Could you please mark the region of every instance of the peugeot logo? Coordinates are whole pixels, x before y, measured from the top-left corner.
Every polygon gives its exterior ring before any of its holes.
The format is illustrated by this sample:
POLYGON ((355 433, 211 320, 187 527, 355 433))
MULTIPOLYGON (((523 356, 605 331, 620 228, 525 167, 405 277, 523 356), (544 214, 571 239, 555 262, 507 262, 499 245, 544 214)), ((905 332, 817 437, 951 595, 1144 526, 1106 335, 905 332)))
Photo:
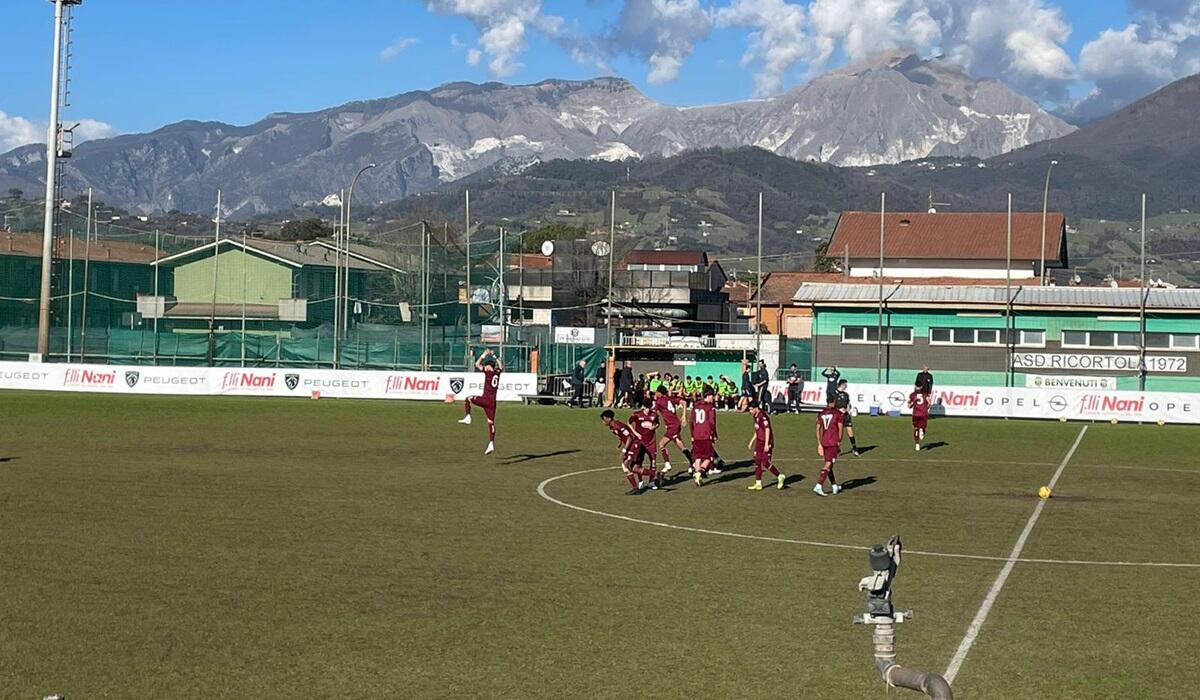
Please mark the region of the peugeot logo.
POLYGON ((1065 411, 1068 405, 1067 399, 1061 395, 1055 395, 1049 399, 1049 405, 1051 409, 1057 412, 1061 412, 1065 411))
POLYGON ((453 393, 457 394, 461 392, 465 385, 465 380, 461 377, 450 377, 449 384, 453 393))
POLYGON ((290 390, 294 390, 298 386, 300 379, 300 374, 289 373, 284 376, 285 386, 290 390))
POLYGON ((137 371, 126 371, 124 374, 125 381, 128 387, 132 388, 136 386, 140 378, 140 373, 137 371))

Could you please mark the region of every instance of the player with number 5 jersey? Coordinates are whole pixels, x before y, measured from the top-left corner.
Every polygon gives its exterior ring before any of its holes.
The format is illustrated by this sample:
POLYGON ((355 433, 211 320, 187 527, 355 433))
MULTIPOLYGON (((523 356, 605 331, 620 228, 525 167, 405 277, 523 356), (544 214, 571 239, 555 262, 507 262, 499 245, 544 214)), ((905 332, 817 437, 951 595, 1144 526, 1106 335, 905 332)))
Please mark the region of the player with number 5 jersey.
POLYGON ((465 400, 465 416, 458 423, 469 425, 473 422, 471 413, 473 405, 483 409, 487 418, 489 440, 484 455, 495 452, 495 422, 498 390, 500 383, 500 377, 504 369, 502 359, 494 355, 493 349, 486 348, 475 363, 475 369, 484 374, 483 392, 480 396, 470 397, 465 400))
POLYGON ((923 391, 922 387, 918 384, 908 398, 908 405, 912 410, 913 437, 916 451, 921 451, 921 446, 927 426, 930 409, 930 396, 923 391))

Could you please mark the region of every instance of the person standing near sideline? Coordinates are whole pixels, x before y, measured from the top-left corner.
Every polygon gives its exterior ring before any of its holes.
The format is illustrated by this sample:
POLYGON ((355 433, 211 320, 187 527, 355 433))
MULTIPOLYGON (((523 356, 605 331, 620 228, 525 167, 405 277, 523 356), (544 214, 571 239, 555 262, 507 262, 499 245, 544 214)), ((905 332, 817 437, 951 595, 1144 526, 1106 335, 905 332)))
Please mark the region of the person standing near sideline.
POLYGON ((916 375, 915 385, 916 389, 928 399, 932 395, 934 380, 933 376, 928 366, 923 366, 921 371, 916 375))
POLYGON ((616 391, 614 397, 614 402, 619 403, 626 406, 631 405, 634 380, 632 366, 629 361, 625 361, 622 367, 617 371, 616 380, 616 391))
POLYGON ((770 376, 764 360, 759 359, 757 363, 757 368, 754 373, 753 380, 755 396, 754 399, 762 411, 769 413, 771 412, 772 399, 769 388, 770 376))
POLYGON ((803 384, 803 379, 796 363, 791 363, 787 377, 787 400, 788 410, 791 412, 799 413, 800 409, 803 384))
POLYGON ((822 371, 822 375, 826 380, 826 402, 831 401, 836 397, 837 387, 841 376, 839 371, 836 366, 831 366, 822 371))
POLYGON ((835 397, 835 407, 844 414, 843 423, 846 435, 850 442, 852 454, 856 456, 860 456, 860 451, 858 450, 853 428, 853 418, 856 412, 850 401, 850 396, 848 392, 848 382, 844 379, 839 380, 835 397))
POLYGON ((576 364, 572 372, 571 380, 571 384, 573 388, 573 395, 567 405, 578 407, 582 406, 582 402, 583 394, 586 382, 586 361, 581 359, 576 364))

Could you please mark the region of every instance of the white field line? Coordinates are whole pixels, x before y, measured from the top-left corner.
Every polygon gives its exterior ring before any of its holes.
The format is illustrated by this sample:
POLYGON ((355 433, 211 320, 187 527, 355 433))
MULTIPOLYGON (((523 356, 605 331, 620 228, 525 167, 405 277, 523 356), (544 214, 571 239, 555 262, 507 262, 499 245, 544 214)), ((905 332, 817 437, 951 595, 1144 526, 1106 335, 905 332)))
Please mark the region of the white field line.
MULTIPOLYGON (((1016 542, 1010 555, 989 590, 960 643, 944 675, 946 682, 952 684, 974 643, 996 600, 1017 562, 1024 547, 1046 504, 1046 500, 1039 500, 1016 542)), ((1082 440, 1088 428, 1085 424, 1073 444, 1062 460, 1047 486, 1053 489, 1082 440)))
MULTIPOLYGON (((578 476, 605 471, 616 471, 620 467, 602 467, 566 473, 544 479, 537 487, 537 492, 540 497, 556 505, 580 512, 632 523, 688 532, 759 541, 856 551, 868 551, 869 547, 857 545, 748 534, 694 527, 644 519, 601 511, 573 504, 547 494, 546 488, 550 483, 578 476)), ((1018 563, 1120 567, 1142 567, 1200 569, 1200 563, 1081 560, 1035 558, 1017 558, 1018 563)), ((915 550, 905 548, 904 553, 911 555, 995 562, 1009 562, 1010 557, 915 550)))

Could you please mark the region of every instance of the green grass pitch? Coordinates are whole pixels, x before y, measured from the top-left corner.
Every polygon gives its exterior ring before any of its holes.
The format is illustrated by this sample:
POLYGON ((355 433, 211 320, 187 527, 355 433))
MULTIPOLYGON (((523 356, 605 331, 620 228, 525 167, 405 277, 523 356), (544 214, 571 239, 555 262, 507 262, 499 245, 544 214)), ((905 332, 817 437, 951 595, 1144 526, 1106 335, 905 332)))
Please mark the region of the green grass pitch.
MULTIPOLYGON (((873 671, 870 631, 849 621, 865 607, 856 582, 869 571, 865 552, 658 527, 633 520, 761 537, 867 546, 900 532, 908 548, 893 595, 917 617, 897 628, 900 662, 943 673, 1037 503, 1036 490, 1050 479, 1084 425, 1025 421, 934 420, 927 440, 938 448, 914 453, 907 419, 860 418, 856 427, 867 453, 839 461, 839 477, 860 485, 836 497, 819 499, 809 491, 818 470, 810 416, 776 416, 778 465, 791 477, 788 490, 747 492, 749 417, 721 414, 721 453, 738 466, 699 490, 689 483, 632 498, 618 470, 589 471, 545 484, 547 497, 626 520, 566 508, 538 495, 538 485, 554 476, 615 466, 615 442, 592 411, 501 405, 497 455, 484 457, 485 424, 456 425, 462 407, 416 403, 0 393, 0 698, 35 698, 58 691, 71 698, 338 697, 885 698, 886 690, 873 671), (993 557, 981 559, 918 555, 913 551, 993 557)), ((1200 675, 1190 644, 1196 568, 1017 562, 954 683, 957 698, 1194 698, 1200 675)), ((1022 559, 1200 563, 1200 428, 1092 424, 1028 538, 1022 559)))

